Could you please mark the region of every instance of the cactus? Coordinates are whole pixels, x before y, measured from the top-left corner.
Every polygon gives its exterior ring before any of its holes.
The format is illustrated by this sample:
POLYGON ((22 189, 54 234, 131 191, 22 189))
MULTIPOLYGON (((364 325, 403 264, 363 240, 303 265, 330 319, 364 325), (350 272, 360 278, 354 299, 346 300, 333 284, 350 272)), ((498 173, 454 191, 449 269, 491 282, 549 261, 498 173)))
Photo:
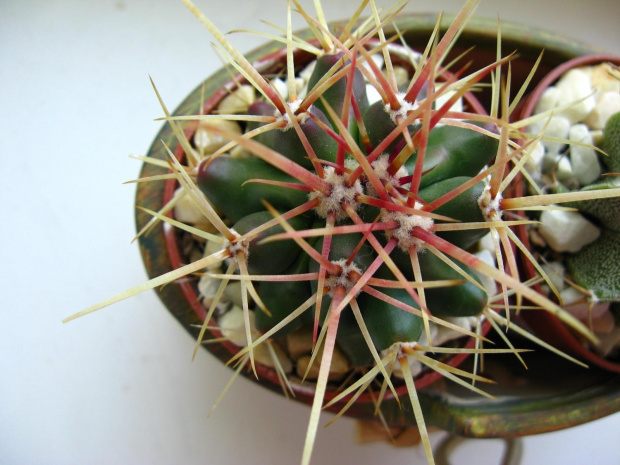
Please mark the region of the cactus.
MULTIPOLYGON (((505 211, 529 205, 527 198, 502 198, 530 155, 533 139, 520 145, 515 141, 524 137, 517 125, 509 123, 509 114, 516 102, 509 102, 506 87, 500 86, 501 67, 510 61, 511 55, 465 77, 466 67, 448 74, 447 55, 477 3, 469 0, 442 37, 432 37, 426 52, 413 61, 408 81, 399 85, 393 63, 396 49, 382 29, 400 11, 396 6, 380 16, 371 0, 374 15, 353 29, 360 12, 335 36, 320 13, 315 21, 293 0, 317 37, 304 43, 287 28, 286 90, 280 91, 245 59, 190 0, 182 0, 218 41, 227 60, 259 94, 260 98, 230 114, 219 111, 209 115, 171 116, 162 101, 162 108, 186 155, 182 162, 168 149, 171 169, 184 194, 209 223, 209 233, 168 218, 161 212, 150 213, 213 244, 202 258, 73 315, 67 321, 195 272, 219 281, 197 342, 198 348, 211 324, 217 324, 218 302, 229 283, 239 281, 241 294, 239 318, 243 320, 243 347, 232 358, 256 371, 256 359, 264 345, 302 327, 311 333, 314 346, 322 351, 302 463, 309 463, 334 353, 339 350, 351 363, 356 376, 330 404, 365 390, 375 376, 383 379, 382 399, 388 389, 396 395, 396 370, 404 379, 429 462, 433 460, 410 364, 417 361, 480 394, 485 392, 462 378, 483 382, 490 380, 443 364, 430 353, 491 353, 503 350, 482 348, 484 337, 478 330, 463 329, 456 322, 459 317, 487 321, 505 338, 501 325, 534 339, 510 320, 511 294, 527 299, 544 311, 552 312, 590 340, 593 334, 581 323, 519 280, 513 244, 523 247, 509 227, 532 222, 510 218, 505 211), (458 107, 466 93, 491 74, 495 83, 490 116, 458 107), (295 46, 317 56, 303 98, 296 86, 295 46), (435 347, 433 328, 447 329, 476 340, 476 349, 435 347), (490 232, 497 264, 489 264, 475 255, 480 240, 490 232), (204 136, 225 140, 214 150, 207 150, 204 136), (184 134, 182 125, 188 121, 197 128, 191 140, 184 134), (223 123, 239 122, 245 131, 238 133, 223 123), (495 282, 501 288, 497 295, 481 282, 495 282), (385 72, 374 62, 373 55, 380 55, 385 63, 385 72), (224 273, 209 271, 221 262, 228 264, 224 273), (378 101, 368 102, 369 87, 380 97, 378 101)), ((549 194, 532 205, 548 204, 562 199, 549 194)), ((520 354, 512 345, 505 352, 520 354)))
MULTIPOLYGON (((620 302, 620 283, 617 265, 620 261, 620 237, 618 233, 620 229, 620 200, 616 196, 594 202, 577 202, 576 207, 583 213, 597 222, 602 229, 602 233, 598 239, 575 254, 571 255, 566 258, 567 269, 577 284, 591 293, 595 301, 606 302, 620 302)), ((620 186, 618 178, 612 176, 620 169, 620 112, 608 119, 600 146, 609 156, 603 159, 609 169, 611 175, 582 188, 583 192, 602 191, 612 191, 620 186)))

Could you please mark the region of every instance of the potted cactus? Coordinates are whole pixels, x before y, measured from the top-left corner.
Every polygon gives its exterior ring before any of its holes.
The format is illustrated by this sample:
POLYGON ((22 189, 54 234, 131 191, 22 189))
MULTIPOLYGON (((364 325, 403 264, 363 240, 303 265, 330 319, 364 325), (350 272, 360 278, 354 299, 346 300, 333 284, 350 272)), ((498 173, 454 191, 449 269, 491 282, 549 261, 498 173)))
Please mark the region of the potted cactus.
MULTIPOLYGON (((617 199, 613 194, 608 198, 602 198, 619 187, 617 175, 620 170, 619 158, 620 84, 620 57, 605 54, 577 57, 552 70, 539 84, 528 99, 523 109, 522 120, 530 123, 529 132, 543 135, 528 170, 535 182, 534 189, 566 195, 571 202, 564 204, 570 211, 556 209, 542 212, 539 227, 521 229, 521 237, 532 245, 538 259, 545 262, 543 269, 550 277, 551 285, 538 286, 538 290, 552 296, 573 314, 589 324, 600 340, 595 346, 584 341, 551 316, 538 314, 527 315, 529 323, 549 340, 583 359, 606 369, 619 372, 617 315, 620 298, 620 282, 617 272, 609 268, 619 261, 617 199), (580 200, 594 193, 603 197, 594 203, 580 200), (570 228, 562 227, 567 220, 570 228)), ((529 261, 524 263, 530 276, 537 275, 529 261)))
MULTIPOLYGON (((478 373, 477 362, 471 372, 456 368, 465 356, 507 352, 522 357, 505 334, 506 329, 555 350, 511 321, 511 311, 526 299, 543 311, 554 315, 586 339, 596 340, 586 325, 519 279, 515 248, 523 246, 510 227, 533 222, 511 217, 506 211, 523 207, 524 198, 503 198, 530 156, 535 140, 518 143, 524 136, 509 118, 519 100, 510 101, 504 77, 511 55, 493 61, 472 72, 447 58, 477 2, 469 1, 442 35, 438 23, 426 47, 417 53, 405 44, 396 46, 399 34, 386 36, 384 29, 398 13, 397 6, 380 15, 376 10, 363 22, 357 12, 348 23, 332 30, 319 13, 316 20, 296 4, 311 29, 307 36, 294 35, 288 25, 283 47, 252 63, 244 57, 190 0, 183 1, 212 34, 233 71, 230 79, 214 78, 215 88, 200 92, 205 96, 198 109, 172 116, 156 91, 175 140, 164 140, 146 160, 141 198, 148 199, 159 184, 165 182, 164 204, 156 211, 143 208, 137 216, 145 259, 151 265, 164 250, 164 266, 151 269, 153 279, 67 318, 67 322, 143 291, 175 282, 183 289, 185 302, 170 310, 190 325, 199 345, 205 344, 222 359, 236 364, 236 374, 246 371, 312 405, 302 462, 309 463, 322 407, 359 416, 374 414, 391 424, 418 424, 428 461, 434 462, 417 390, 442 376, 477 394, 490 396, 476 384, 491 381, 478 373), (487 114, 469 92, 488 78, 494 83, 487 114), (486 332, 490 327, 508 344, 506 349, 487 348, 486 332), (148 231, 162 221, 164 236, 153 239, 148 231)), ((168 285, 160 293, 175 293, 168 285)))

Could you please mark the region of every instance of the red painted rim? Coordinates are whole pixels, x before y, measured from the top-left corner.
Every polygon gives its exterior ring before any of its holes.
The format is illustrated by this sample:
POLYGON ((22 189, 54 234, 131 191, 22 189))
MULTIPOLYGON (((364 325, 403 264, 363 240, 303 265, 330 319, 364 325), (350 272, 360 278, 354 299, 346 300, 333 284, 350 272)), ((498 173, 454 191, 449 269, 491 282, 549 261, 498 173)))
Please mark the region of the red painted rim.
MULTIPOLYGON (((586 361, 609 371, 620 373, 620 362, 613 362, 596 354, 583 345, 558 318, 547 312, 524 312, 523 317, 533 329, 547 341, 556 347, 566 351, 586 361)), ((602 63, 610 62, 620 66, 620 57, 612 54, 595 54, 578 57, 570 60, 553 69, 550 73, 543 78, 528 98, 520 114, 520 118, 524 119, 531 116, 540 97, 547 88, 552 85, 565 73, 570 69, 602 63)), ((532 250, 526 225, 516 226, 517 234, 527 249, 532 250)), ((534 266, 526 259, 522 257, 521 264, 528 278, 538 276, 534 266)), ((516 187, 516 196, 522 196, 524 187, 522 182, 517 182, 516 187)), ((538 283, 534 288, 538 293, 543 294, 541 287, 538 283)))

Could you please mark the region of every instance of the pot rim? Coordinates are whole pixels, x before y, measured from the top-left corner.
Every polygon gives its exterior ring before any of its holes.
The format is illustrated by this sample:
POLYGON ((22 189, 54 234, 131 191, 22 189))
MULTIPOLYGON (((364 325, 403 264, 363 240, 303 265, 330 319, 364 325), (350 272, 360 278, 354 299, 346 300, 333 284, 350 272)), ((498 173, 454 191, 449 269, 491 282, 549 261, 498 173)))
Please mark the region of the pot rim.
MULTIPOLYGON (((181 267, 184 263, 176 228, 167 228, 164 232, 167 248, 174 269, 181 267)), ((178 283, 196 315, 203 323, 207 313, 199 298, 195 284, 187 280, 178 283)), ((232 78, 220 86, 207 100, 202 107, 202 114, 210 114, 227 94, 236 87, 236 81, 232 78)), ((253 63, 254 67, 260 71, 271 68, 286 59, 286 46, 270 53, 253 63)), ((431 369, 425 368, 415 381, 416 389, 422 389, 443 378, 441 374, 431 369)), ((259 383, 265 379, 281 387, 279 379, 274 369, 260 363, 256 363, 256 371, 259 376, 259 383)), ((473 113, 487 115, 486 111, 482 105, 470 91, 463 96, 464 101, 471 109, 473 113)), ((164 206, 172 199, 179 184, 174 178, 166 181, 164 193, 164 206)), ((312 395, 314 391, 312 383, 302 385, 292 378, 291 385, 296 393, 312 395)), ((462 353, 447 357, 443 362, 450 366, 455 367, 459 366, 469 355, 462 353)), ((243 348, 228 341, 223 341, 219 344, 224 346, 232 358, 237 353, 243 348)), ((356 399, 356 403, 374 403, 374 397, 365 391, 356 399)), ((395 390, 399 397, 407 395, 407 386, 403 383, 395 384, 395 390)), ((185 159, 185 152, 178 142, 174 152, 175 157, 180 160, 185 159)), ((330 400, 338 395, 339 391, 328 388, 325 394, 325 399, 330 400)), ((469 337, 461 347, 471 349, 475 347, 475 341, 474 337, 469 337)), ((481 330, 483 336, 487 334, 490 329, 490 323, 484 321, 481 330)), ((212 336, 218 338, 223 336, 220 331, 208 329, 212 336)), ((336 404, 336 407, 342 406, 354 395, 351 394, 336 404)), ((392 44, 389 50, 394 53, 401 46, 392 44)), ((242 76, 238 74, 235 78, 239 83, 246 83, 242 76)), ((394 394, 390 391, 385 394, 385 400, 392 399, 394 394)), ((186 135, 190 140, 194 131, 186 131, 186 135)), ((173 210, 166 214, 173 219, 173 210)), ((444 76, 448 77, 452 74, 445 71, 444 76)), ((308 62, 313 61, 311 56, 308 62)))

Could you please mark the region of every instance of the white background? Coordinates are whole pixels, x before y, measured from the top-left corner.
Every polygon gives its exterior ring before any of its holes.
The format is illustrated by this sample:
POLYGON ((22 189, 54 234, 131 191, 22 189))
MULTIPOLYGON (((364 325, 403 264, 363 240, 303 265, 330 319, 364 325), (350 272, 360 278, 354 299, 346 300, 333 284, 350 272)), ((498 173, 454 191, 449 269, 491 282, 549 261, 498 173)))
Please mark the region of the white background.
MULTIPOLYGON (((3 212, 0 231, 1 303, 0 316, 0 464, 194 464, 285 464, 299 462, 309 410, 241 379, 236 382, 212 418, 205 415, 232 373, 204 351, 191 364, 192 340, 150 292, 64 326, 61 318, 146 279, 137 246, 128 244, 134 233, 133 187, 120 184, 137 176, 141 165, 127 158, 128 153, 144 154, 159 129, 161 112, 147 78, 151 74, 169 107, 174 108, 205 77, 221 66, 210 47, 210 36, 179 1, 150 0, 4 0, 0 2, 0 201, 3 212)), ((511 20, 569 35, 620 54, 620 4, 617 0, 563 1, 540 0, 498 1, 485 0, 478 15, 511 20)), ((523 464, 620 464, 620 447, 617 442, 620 417, 615 415, 581 427, 526 439, 523 464)), ((421 450, 398 450, 386 445, 354 446, 352 421, 345 419, 319 434, 313 458, 316 464, 425 464, 421 450)), ((219 1, 201 0, 198 4, 224 32, 234 28, 264 29, 259 18, 285 24, 284 1, 219 1)), ((491 441, 470 441, 454 463, 496 464, 499 446, 491 441)), ((457 11, 461 1, 411 1, 406 11, 457 11)), ((356 0, 325 4, 328 19, 348 18, 356 0)), ((245 52, 264 40, 240 34, 232 39, 245 52)))

